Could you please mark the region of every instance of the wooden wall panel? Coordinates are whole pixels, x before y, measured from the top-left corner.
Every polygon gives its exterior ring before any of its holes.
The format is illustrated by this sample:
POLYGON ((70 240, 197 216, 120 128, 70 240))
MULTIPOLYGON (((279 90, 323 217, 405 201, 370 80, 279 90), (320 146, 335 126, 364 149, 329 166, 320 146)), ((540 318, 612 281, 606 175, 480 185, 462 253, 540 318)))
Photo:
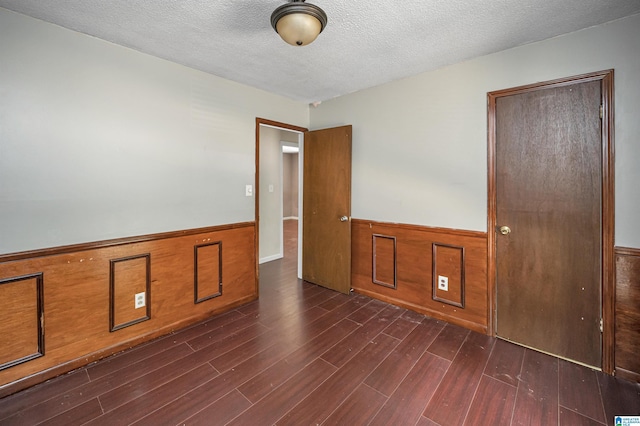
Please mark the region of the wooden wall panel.
POLYGON ((373 234, 372 237, 373 272, 372 279, 373 283, 383 286, 396 289, 397 284, 397 278, 396 274, 397 268, 396 238, 392 236, 373 234))
POLYGON ((464 308, 464 298, 465 276, 464 272, 465 256, 465 251, 464 247, 453 246, 439 243, 433 243, 432 248, 433 270, 432 284, 434 300, 462 308, 464 308), (447 290, 439 288, 439 276, 446 277, 448 281, 447 290))
MULTIPOLYGON (((0 256, 0 280, 41 272, 45 278, 44 299, 46 349, 45 356, 0 371, 0 397, 47 379, 139 343, 167 333, 176 328, 183 327, 257 298, 255 247, 255 223, 244 223, 231 225, 148 236, 10 255, 0 256), (113 332, 110 331, 110 261, 139 255, 149 253, 150 263, 150 286, 153 297, 149 303, 152 314, 151 319, 113 332), (222 263, 224 270, 224 295, 194 304, 194 247, 212 241, 223 241, 222 263)), ((5 346, 4 337, 0 336, 0 346, 5 346)))
POLYGON ((205 301, 222 295, 222 242, 218 241, 194 246, 195 265, 194 288, 194 299, 195 303, 200 303, 205 301))
POLYGON ((150 319, 151 315, 150 268, 150 254, 144 254, 118 259, 111 259, 110 264, 110 330, 115 331, 150 319))
POLYGON ((615 369, 616 375, 640 382, 640 249, 616 248, 616 287, 615 310, 615 369))
MULTIPOLYGON (((352 223, 352 286, 355 291, 447 321, 486 334, 488 319, 487 266, 487 237, 486 233, 445 229, 410 225, 384 223, 354 219, 352 223), (433 300, 433 243, 464 248, 464 308, 433 300), (372 240, 374 234, 396 237, 397 249, 397 288, 389 288, 374 284, 372 273, 373 269, 372 240)), ((458 273, 450 272, 453 276, 458 273)))
POLYGON ((41 273, 17 277, 12 277, 0 280, 0 336, 2 336, 0 346, 0 371, 45 355, 44 354, 44 337, 42 331, 42 313, 43 305, 42 301, 43 277, 41 273))

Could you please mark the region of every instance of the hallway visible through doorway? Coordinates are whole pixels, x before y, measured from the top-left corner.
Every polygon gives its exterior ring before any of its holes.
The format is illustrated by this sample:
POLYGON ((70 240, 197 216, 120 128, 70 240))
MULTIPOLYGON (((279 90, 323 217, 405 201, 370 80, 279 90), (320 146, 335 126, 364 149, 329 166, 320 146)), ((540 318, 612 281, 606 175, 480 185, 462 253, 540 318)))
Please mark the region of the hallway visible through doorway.
POLYGON ((297 265, 298 257, 298 219, 284 219, 283 222, 283 230, 284 252, 284 258, 286 263, 292 262, 297 265))

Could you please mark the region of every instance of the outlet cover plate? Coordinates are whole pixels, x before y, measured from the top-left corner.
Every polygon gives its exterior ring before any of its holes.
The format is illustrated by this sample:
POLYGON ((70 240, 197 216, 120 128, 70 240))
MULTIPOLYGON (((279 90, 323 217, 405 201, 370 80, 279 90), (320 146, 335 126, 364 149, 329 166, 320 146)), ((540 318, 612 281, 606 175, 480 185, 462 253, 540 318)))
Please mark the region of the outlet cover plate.
POLYGON ((142 308, 146 306, 146 295, 145 291, 140 293, 136 293, 134 297, 134 308, 137 309, 142 308))
POLYGON ((448 277, 444 276, 438 275, 438 289, 444 291, 448 291, 448 277))

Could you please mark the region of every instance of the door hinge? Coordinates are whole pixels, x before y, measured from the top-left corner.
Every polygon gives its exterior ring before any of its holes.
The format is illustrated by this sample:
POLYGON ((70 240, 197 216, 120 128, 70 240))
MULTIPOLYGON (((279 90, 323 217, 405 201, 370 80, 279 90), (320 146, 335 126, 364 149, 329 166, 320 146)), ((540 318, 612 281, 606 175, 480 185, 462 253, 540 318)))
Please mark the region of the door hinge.
POLYGON ((602 103, 599 107, 599 115, 600 119, 602 119, 604 114, 604 109, 602 103))
POLYGON ((603 332, 603 319, 601 318, 599 322, 599 329, 602 334, 603 332))

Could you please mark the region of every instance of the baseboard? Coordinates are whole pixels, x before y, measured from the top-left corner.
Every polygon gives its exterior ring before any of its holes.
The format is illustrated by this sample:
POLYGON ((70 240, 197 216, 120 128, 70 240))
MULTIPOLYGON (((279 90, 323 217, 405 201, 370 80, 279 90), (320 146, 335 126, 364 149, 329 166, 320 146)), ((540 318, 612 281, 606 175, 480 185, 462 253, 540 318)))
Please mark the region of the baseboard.
POLYGON ((467 321, 456 316, 447 314, 435 309, 431 309, 399 299, 378 294, 368 290, 354 287, 353 292, 377 299, 390 304, 411 310, 433 318, 466 328, 482 334, 487 334, 487 326, 473 322, 467 321))
POLYGON ((260 264, 261 264, 276 260, 281 259, 283 258, 283 254, 277 254, 275 255, 269 256, 262 258, 260 258, 259 263, 260 264))
POLYGON ((629 371, 621 368, 616 368, 615 371, 615 376, 626 380, 635 382, 640 383, 640 374, 636 372, 629 371))

